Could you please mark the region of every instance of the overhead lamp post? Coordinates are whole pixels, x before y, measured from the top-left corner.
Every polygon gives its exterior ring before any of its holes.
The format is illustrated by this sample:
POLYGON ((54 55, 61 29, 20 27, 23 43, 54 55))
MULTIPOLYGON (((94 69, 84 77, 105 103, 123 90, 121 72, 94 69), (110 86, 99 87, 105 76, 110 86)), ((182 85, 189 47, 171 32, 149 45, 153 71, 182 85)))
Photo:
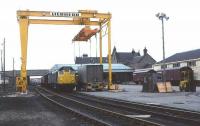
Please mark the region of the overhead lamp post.
MULTIPOLYGON (((2 87, 3 83, 2 81, 3 79, 3 50, 1 48, 1 73, 0 74, 1 78, 0 76, 1 81, 0 79, 1 83, 1 88, 3 89, 3 85, 2 87)), ((2 91, 3 91, 4 90, 2 90, 2 91)))
POLYGON ((165 13, 158 13, 157 12, 156 17, 158 17, 159 21, 160 19, 162 23, 162 34, 163 48, 163 73, 162 71, 163 77, 163 81, 166 86, 166 84, 165 70, 166 69, 165 66, 166 68, 165 59, 165 49, 164 36, 164 18, 166 21, 170 18, 168 17, 167 17, 165 13))
POLYGON ((5 37, 2 44, 1 44, 3 47, 3 52, 1 49, 1 68, 3 72, 3 91, 5 91, 5 37), (3 53, 3 54, 2 55, 2 53, 3 53), (3 58, 2 59, 2 57, 3 57, 3 58))

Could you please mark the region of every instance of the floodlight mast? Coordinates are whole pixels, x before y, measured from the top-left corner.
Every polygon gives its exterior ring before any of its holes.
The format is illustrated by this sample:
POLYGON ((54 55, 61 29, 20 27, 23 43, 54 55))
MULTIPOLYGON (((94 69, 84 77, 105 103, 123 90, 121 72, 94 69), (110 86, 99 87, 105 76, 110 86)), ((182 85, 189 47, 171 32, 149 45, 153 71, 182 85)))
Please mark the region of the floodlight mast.
POLYGON ((163 63, 162 67, 163 65, 163 70, 162 74, 163 78, 162 78, 165 85, 166 85, 166 74, 165 76, 166 72, 165 55, 165 50, 164 35, 164 19, 166 19, 166 21, 170 18, 168 17, 167 17, 165 13, 158 13, 157 12, 156 17, 158 17, 159 21, 160 19, 162 23, 162 35, 163 49, 163 62, 161 63, 163 63))

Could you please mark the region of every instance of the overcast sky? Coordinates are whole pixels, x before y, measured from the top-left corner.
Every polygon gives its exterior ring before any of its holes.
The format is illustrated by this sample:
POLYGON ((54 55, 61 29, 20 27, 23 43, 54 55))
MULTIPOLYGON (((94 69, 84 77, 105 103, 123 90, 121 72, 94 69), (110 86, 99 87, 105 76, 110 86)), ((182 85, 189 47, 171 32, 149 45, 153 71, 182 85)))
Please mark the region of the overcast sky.
MULTIPOLYGON (((165 23, 165 35, 166 57, 173 55, 174 53, 196 49, 198 49, 200 44, 200 2, 196 0, 122 0, 50 0, 0 0, 0 43, 2 43, 5 36, 6 40, 6 69, 12 69, 12 58, 15 57, 15 68, 20 69, 21 64, 20 55, 21 57, 19 27, 16 16, 16 11, 26 9, 38 11, 64 11, 68 12, 81 10, 85 9, 89 10, 98 10, 98 12, 112 12, 112 49, 115 44, 118 52, 129 52, 133 49, 136 51, 140 50, 140 52, 143 56, 143 50, 145 46, 148 50, 148 53, 157 61, 162 60, 162 46, 161 21, 154 15, 159 12, 164 12, 171 18, 165 23)), ((55 64, 63 64, 74 63, 74 56, 78 56, 79 54, 78 44, 75 45, 75 55, 74 54, 74 46, 71 41, 83 26, 66 26, 44 25, 29 25, 29 32, 27 69, 49 69, 55 64)), ((80 46, 80 53, 87 53, 90 55, 90 43, 82 43, 80 46)), ((103 38, 103 55, 107 56, 107 36, 103 38)), ((92 39, 92 56, 96 56, 96 40, 94 36, 92 39)))

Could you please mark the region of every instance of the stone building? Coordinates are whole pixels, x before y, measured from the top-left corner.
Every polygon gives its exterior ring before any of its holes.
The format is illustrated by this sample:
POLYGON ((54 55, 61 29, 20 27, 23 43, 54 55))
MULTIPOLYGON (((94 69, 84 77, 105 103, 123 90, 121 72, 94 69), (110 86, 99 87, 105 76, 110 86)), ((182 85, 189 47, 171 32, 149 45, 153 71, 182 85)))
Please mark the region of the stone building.
POLYGON ((116 47, 113 48, 112 57, 112 63, 121 63, 130 67, 134 69, 134 70, 137 69, 142 69, 151 68, 154 63, 156 63, 156 62, 148 53, 148 49, 147 51, 146 46, 143 50, 143 55, 140 55, 140 52, 135 52, 134 49, 130 52, 117 52, 117 51, 116 47))
POLYGON ((163 60, 153 65, 153 69, 157 71, 161 70, 164 66, 166 69, 166 70, 171 69, 179 69, 179 68, 187 66, 192 68, 194 73, 194 79, 196 80, 200 80, 200 49, 196 49, 196 50, 187 51, 185 52, 177 53, 165 59, 165 67, 163 64, 163 60))

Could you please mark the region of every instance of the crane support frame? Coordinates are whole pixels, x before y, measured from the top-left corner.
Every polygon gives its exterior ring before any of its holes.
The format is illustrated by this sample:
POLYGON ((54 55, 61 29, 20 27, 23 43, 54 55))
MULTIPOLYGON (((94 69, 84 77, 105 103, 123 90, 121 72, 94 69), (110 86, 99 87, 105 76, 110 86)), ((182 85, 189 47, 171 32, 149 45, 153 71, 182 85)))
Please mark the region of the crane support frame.
POLYGON ((108 90, 112 84, 112 74, 111 47, 111 17, 112 17, 111 13, 99 13, 95 10, 80 10, 77 12, 65 12, 45 11, 36 11, 22 10, 18 10, 17 13, 17 17, 19 24, 20 29, 21 49, 21 67, 20 78, 18 82, 19 83, 16 83, 17 90, 21 92, 27 92, 27 73, 26 69, 27 59, 27 55, 28 35, 28 26, 31 24, 38 24, 59 25, 76 25, 99 26, 100 28, 100 34, 99 38, 100 42, 100 64, 102 64, 102 27, 103 25, 107 25, 108 29, 108 55, 109 71, 108 90), (57 18, 63 18, 59 20, 55 19, 51 19, 52 17, 57 18), (91 21, 90 19, 96 19, 95 21, 91 21), (42 18, 51 18, 49 19, 40 19, 42 18))

